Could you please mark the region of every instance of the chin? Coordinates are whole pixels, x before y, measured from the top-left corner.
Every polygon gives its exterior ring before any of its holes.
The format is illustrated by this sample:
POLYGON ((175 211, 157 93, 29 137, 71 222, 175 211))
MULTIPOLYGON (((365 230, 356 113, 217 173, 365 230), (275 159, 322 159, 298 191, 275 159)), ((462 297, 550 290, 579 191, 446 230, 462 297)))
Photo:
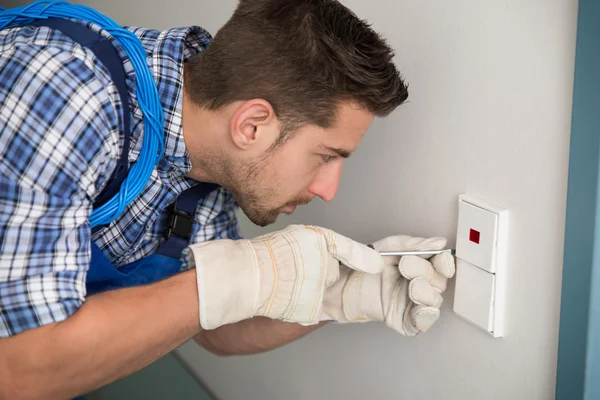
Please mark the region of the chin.
POLYGON ((275 213, 260 214, 256 213, 248 212, 242 209, 250 221, 254 224, 258 226, 263 227, 274 224, 279 216, 279 212, 275 213))
POLYGON ((262 219, 255 220, 251 220, 254 224, 261 227, 265 227, 273 224, 276 222, 277 218, 273 218, 273 219, 266 220, 262 219))

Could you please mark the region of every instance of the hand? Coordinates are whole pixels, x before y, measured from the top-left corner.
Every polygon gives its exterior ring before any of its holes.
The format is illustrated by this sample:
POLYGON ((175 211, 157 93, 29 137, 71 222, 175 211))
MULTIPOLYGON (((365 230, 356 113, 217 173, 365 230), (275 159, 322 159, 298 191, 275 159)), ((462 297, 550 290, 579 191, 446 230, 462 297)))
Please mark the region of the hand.
POLYGON ((191 264, 196 266, 200 311, 200 324, 205 329, 213 329, 220 326, 259 316, 307 325, 317 324, 321 319, 322 302, 325 288, 335 283, 340 277, 340 264, 345 265, 344 270, 356 270, 367 275, 381 273, 384 266, 382 258, 375 250, 327 229, 311 226, 291 225, 284 230, 261 236, 251 240, 221 240, 201 243, 190 246, 191 264))
MULTIPOLYGON (((452 278, 455 272, 454 258, 448 252, 431 257, 410 256, 384 257, 385 265, 383 272, 378 275, 368 274, 342 267, 340 271, 340 277, 335 284, 326 289, 323 308, 323 320, 334 320, 340 322, 354 322, 383 321, 390 327, 405 336, 415 336, 426 331, 438 320, 443 299, 441 295, 446 289, 448 279, 452 278)), ((423 239, 406 236, 393 236, 374 243, 374 248, 379 251, 393 251, 442 250, 446 245, 446 239, 440 238, 423 239)))

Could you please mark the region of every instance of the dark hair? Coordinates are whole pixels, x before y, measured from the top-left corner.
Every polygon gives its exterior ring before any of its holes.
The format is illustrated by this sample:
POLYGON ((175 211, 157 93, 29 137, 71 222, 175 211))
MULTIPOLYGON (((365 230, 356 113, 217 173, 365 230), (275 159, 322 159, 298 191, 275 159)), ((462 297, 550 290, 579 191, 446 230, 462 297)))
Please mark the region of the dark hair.
POLYGON ((377 116, 386 116, 408 98, 407 87, 392 60, 394 53, 384 40, 365 22, 336 0, 241 0, 229 21, 222 27, 204 52, 189 61, 187 71, 186 90, 193 102, 211 110, 217 110, 235 101, 262 98, 270 103, 284 127, 283 132, 289 132, 304 124, 313 124, 326 128, 334 124, 337 108, 341 101, 353 100, 377 116))

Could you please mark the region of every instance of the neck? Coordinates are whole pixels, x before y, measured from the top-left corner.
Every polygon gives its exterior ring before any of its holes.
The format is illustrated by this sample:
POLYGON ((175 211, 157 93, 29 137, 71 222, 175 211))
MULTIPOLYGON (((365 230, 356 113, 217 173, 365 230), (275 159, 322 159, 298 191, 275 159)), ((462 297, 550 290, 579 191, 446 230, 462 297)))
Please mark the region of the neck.
POLYGON ((182 113, 182 122, 184 142, 193 168, 185 175, 195 180, 202 182, 222 184, 218 180, 219 172, 215 170, 215 156, 219 154, 220 145, 218 142, 221 136, 218 131, 219 127, 216 114, 200 107, 192 103, 185 89, 183 90, 182 113))

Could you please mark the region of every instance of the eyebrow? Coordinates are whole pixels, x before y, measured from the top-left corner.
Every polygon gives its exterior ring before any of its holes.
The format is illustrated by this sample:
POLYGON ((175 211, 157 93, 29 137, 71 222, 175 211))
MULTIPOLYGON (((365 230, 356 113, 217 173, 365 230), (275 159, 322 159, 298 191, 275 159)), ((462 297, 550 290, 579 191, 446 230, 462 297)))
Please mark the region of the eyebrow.
POLYGON ((326 150, 330 152, 336 153, 338 155, 343 158, 348 158, 350 157, 351 153, 350 151, 344 149, 331 147, 326 145, 322 145, 321 147, 326 150))

